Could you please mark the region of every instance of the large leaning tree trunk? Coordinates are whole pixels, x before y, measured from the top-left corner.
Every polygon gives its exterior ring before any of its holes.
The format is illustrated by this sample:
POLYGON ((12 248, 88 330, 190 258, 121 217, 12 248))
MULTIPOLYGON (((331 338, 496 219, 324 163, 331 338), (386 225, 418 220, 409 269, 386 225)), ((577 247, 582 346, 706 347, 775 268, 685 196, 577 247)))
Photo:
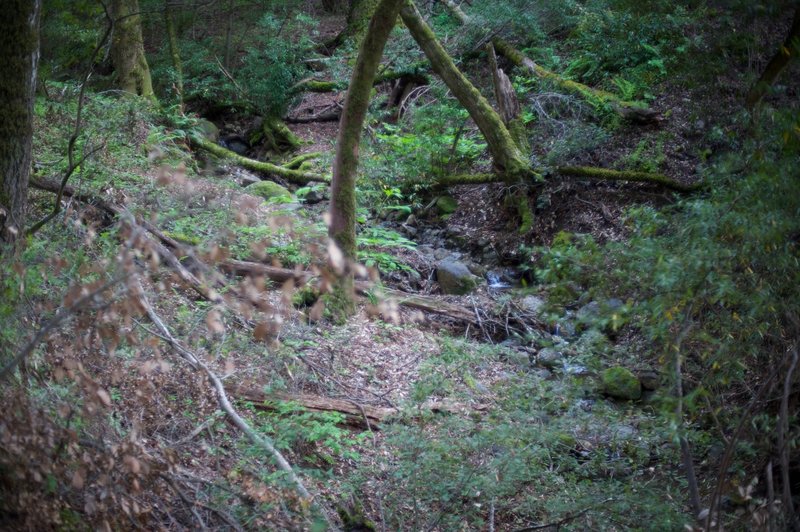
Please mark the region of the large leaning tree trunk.
POLYGON ((39 53, 39 30, 40 0, 7 0, 3 5, 0 20, 0 52, 3 56, 0 66, 0 242, 13 242, 23 232, 27 205, 27 192, 31 163, 31 150, 33 127, 33 109, 39 53))
POLYGON ((421 48, 430 62, 433 70, 445 83, 459 102, 469 113, 484 137, 494 161, 496 172, 504 177, 509 182, 516 182, 531 176, 532 172, 526 157, 521 151, 502 119, 476 87, 460 72, 447 52, 440 43, 411 0, 405 0, 400 13, 413 38, 421 48))
MULTIPOLYGON (((567 79, 542 67, 523 54, 500 36, 495 36, 490 41, 498 53, 503 55, 517 67, 527 71, 534 76, 549 81, 560 89, 584 99, 594 104, 609 105, 624 119, 635 123, 646 124, 659 121, 660 117, 658 112, 639 102, 624 100, 609 92, 596 89, 572 80, 567 79)), ((470 23, 469 16, 452 0, 440 0, 460 23, 466 25, 470 23)))
MULTIPOLYGON (((329 236, 341 251, 346 261, 355 261, 357 257, 356 232, 356 205, 355 188, 359 157, 359 144, 368 107, 374 78, 389 36, 396 22, 403 0, 381 0, 374 12, 358 54, 346 97, 339 130, 332 177, 329 236)), ((333 310, 341 317, 354 310, 352 274, 347 274, 336 288, 332 302, 340 308, 333 310)))
POLYGON ((154 93, 148 64, 145 56, 142 33, 140 11, 138 0, 112 0, 111 7, 115 25, 111 48, 111 54, 120 89, 126 92, 142 96, 149 99, 154 99, 154 93))
POLYGON ((359 47, 368 30, 370 21, 378 6, 378 0, 349 0, 348 4, 347 19, 345 28, 334 38, 322 44, 319 51, 330 54, 337 48, 352 38, 357 48, 359 47))
POLYGON ((800 54, 800 5, 795 10, 793 21, 785 40, 776 54, 771 58, 759 79, 750 90, 746 98, 746 102, 747 106, 752 108, 760 101, 769 90, 772 85, 790 62, 800 54))

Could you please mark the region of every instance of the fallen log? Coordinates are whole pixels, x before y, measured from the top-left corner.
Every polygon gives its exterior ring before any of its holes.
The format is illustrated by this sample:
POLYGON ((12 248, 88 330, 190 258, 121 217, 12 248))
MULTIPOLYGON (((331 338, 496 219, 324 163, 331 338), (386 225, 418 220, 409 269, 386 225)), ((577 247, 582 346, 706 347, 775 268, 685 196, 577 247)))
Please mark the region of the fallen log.
MULTIPOLYGON (((592 179, 612 181, 635 182, 647 183, 683 193, 689 193, 694 192, 702 188, 702 184, 687 185, 674 180, 663 174, 649 172, 627 171, 612 170, 598 167, 577 166, 554 167, 553 172, 563 176, 581 179, 592 179)), ((436 181, 436 186, 443 187, 461 185, 478 185, 490 183, 501 183, 505 182, 503 175, 488 173, 476 173, 474 174, 456 174, 439 177, 436 181)))
MULTIPOLYGON (((309 394, 294 394, 278 392, 266 393, 257 389, 240 386, 230 386, 225 388, 229 396, 238 401, 244 401, 252 403, 257 410, 268 411, 277 411, 282 404, 292 403, 297 405, 306 411, 323 413, 330 412, 338 413, 344 415, 344 423, 350 426, 362 429, 380 430, 382 425, 404 412, 399 408, 375 406, 362 404, 352 400, 331 398, 309 394)), ((427 401, 417 407, 417 412, 414 416, 425 413, 466 415, 470 413, 487 411, 488 406, 483 404, 466 405, 445 399, 427 401)))
MULTIPOLYGON (((362 295, 378 293, 386 297, 394 299, 399 305, 451 318, 455 320, 473 325, 477 324, 477 319, 471 310, 442 300, 434 297, 418 295, 375 285, 374 283, 365 281, 355 281, 355 290, 362 295)), ((221 269, 239 275, 247 275, 264 276, 276 282, 281 283, 291 279, 298 283, 308 283, 315 275, 311 272, 280 268, 260 263, 228 259, 217 264, 221 269)))
POLYGON ((190 143, 195 147, 209 152, 219 157, 231 160, 232 162, 250 170, 277 176, 295 184, 304 185, 312 181, 325 182, 330 182, 330 177, 325 175, 296 170, 266 162, 247 158, 203 138, 196 136, 190 136, 190 143))
MULTIPOLYGON (((498 53, 504 56, 516 66, 526 70, 537 77, 548 81, 568 92, 581 97, 594 104, 608 104, 621 116, 625 119, 635 123, 645 124, 660 121, 659 113, 639 102, 626 101, 612 93, 590 87, 584 84, 567 79, 539 65, 516 49, 509 43, 497 35, 490 40, 498 53)), ((459 6, 452 0, 440 0, 451 12, 460 23, 465 25, 469 23, 469 18, 459 6)))

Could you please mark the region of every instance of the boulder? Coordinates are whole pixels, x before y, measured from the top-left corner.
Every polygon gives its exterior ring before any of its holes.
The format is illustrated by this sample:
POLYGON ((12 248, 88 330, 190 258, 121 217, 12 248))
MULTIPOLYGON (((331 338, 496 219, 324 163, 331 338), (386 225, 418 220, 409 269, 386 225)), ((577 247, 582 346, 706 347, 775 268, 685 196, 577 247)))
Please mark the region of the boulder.
POLYGON ((549 369, 563 368, 564 364, 564 357, 563 353, 551 348, 544 348, 539 351, 536 361, 537 365, 549 369))
POLYGON ((546 304, 546 302, 543 298, 533 295, 529 295, 521 299, 519 303, 520 307, 527 313, 531 314, 535 317, 539 317, 541 315, 546 304))
POLYGON ((462 262, 448 260, 440 263, 436 269, 436 278, 444 294, 461 295, 467 294, 477 286, 476 278, 462 262))
POLYGON ((276 183, 269 181, 261 181, 251 185, 246 188, 246 191, 250 194, 264 198, 266 200, 278 203, 288 203, 293 201, 292 196, 288 189, 276 183))
POLYGON ((642 393, 641 384, 638 378, 629 370, 620 366, 617 366, 606 369, 601 376, 602 391, 607 395, 613 398, 624 400, 637 400, 641 398, 642 393))
POLYGON ((199 119, 197 122, 196 130, 202 137, 211 142, 215 143, 219 140, 219 136, 220 132, 218 127, 212 122, 208 120, 204 119, 199 119))

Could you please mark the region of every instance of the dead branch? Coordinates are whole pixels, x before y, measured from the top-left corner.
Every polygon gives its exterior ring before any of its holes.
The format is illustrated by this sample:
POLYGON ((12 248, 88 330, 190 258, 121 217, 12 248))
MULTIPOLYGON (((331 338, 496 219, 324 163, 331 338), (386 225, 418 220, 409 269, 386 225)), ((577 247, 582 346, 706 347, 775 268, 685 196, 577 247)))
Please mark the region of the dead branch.
MULTIPOLYGON (((138 298, 148 317, 160 332, 163 338, 181 357, 192 365, 202 369, 210 381, 215 391, 220 408, 225 412, 234 425, 242 431, 252 443, 266 450, 273 458, 278 466, 286 475, 302 498, 313 504, 313 498, 290 464, 269 438, 258 433, 241 417, 231 403, 221 380, 200 358, 175 339, 163 321, 150 304, 140 283, 137 280, 138 298)), ((332 530, 336 530, 336 528, 325 510, 318 506, 318 509, 332 530)))

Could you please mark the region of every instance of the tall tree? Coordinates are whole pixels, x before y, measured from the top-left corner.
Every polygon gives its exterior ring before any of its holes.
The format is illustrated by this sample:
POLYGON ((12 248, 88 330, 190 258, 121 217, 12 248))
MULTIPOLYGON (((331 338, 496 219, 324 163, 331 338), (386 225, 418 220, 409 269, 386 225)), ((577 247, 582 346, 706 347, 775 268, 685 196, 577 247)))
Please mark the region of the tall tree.
POLYGON ((124 91, 142 96, 153 100, 154 94, 149 67, 145 56, 142 33, 140 12, 138 0, 113 0, 111 6, 115 25, 111 48, 111 54, 115 69, 117 73, 119 87, 124 91))
POLYGON ((33 109, 39 53, 39 30, 40 0, 6 0, 3 4, 3 14, 0 18, 0 52, 3 56, 0 66, 0 241, 11 242, 20 234, 24 227, 27 202, 27 192, 31 163, 31 150, 33 127, 33 109))
MULTIPOLYGON (((349 86, 340 123, 332 179, 329 235, 339 248, 347 261, 356 261, 355 213, 356 209, 355 187, 359 156, 359 146, 364 122, 367 112, 374 78, 390 33, 396 22, 403 0, 381 0, 375 10, 360 48, 349 86)), ((352 276, 348 274, 339 285, 334 298, 344 315, 352 310, 352 276)))
POLYGON ((406 0, 400 12, 402 19, 414 39, 428 58, 435 73, 442 79, 459 102, 469 113, 486 140, 497 171, 510 181, 518 180, 531 174, 530 166, 502 119, 476 87, 461 73, 411 0, 406 0))
POLYGON ((758 81, 753 85, 746 98, 746 103, 748 107, 753 107, 760 101, 790 62, 800 54, 800 6, 795 8, 793 20, 786 37, 779 50, 771 59, 768 63, 758 81))

